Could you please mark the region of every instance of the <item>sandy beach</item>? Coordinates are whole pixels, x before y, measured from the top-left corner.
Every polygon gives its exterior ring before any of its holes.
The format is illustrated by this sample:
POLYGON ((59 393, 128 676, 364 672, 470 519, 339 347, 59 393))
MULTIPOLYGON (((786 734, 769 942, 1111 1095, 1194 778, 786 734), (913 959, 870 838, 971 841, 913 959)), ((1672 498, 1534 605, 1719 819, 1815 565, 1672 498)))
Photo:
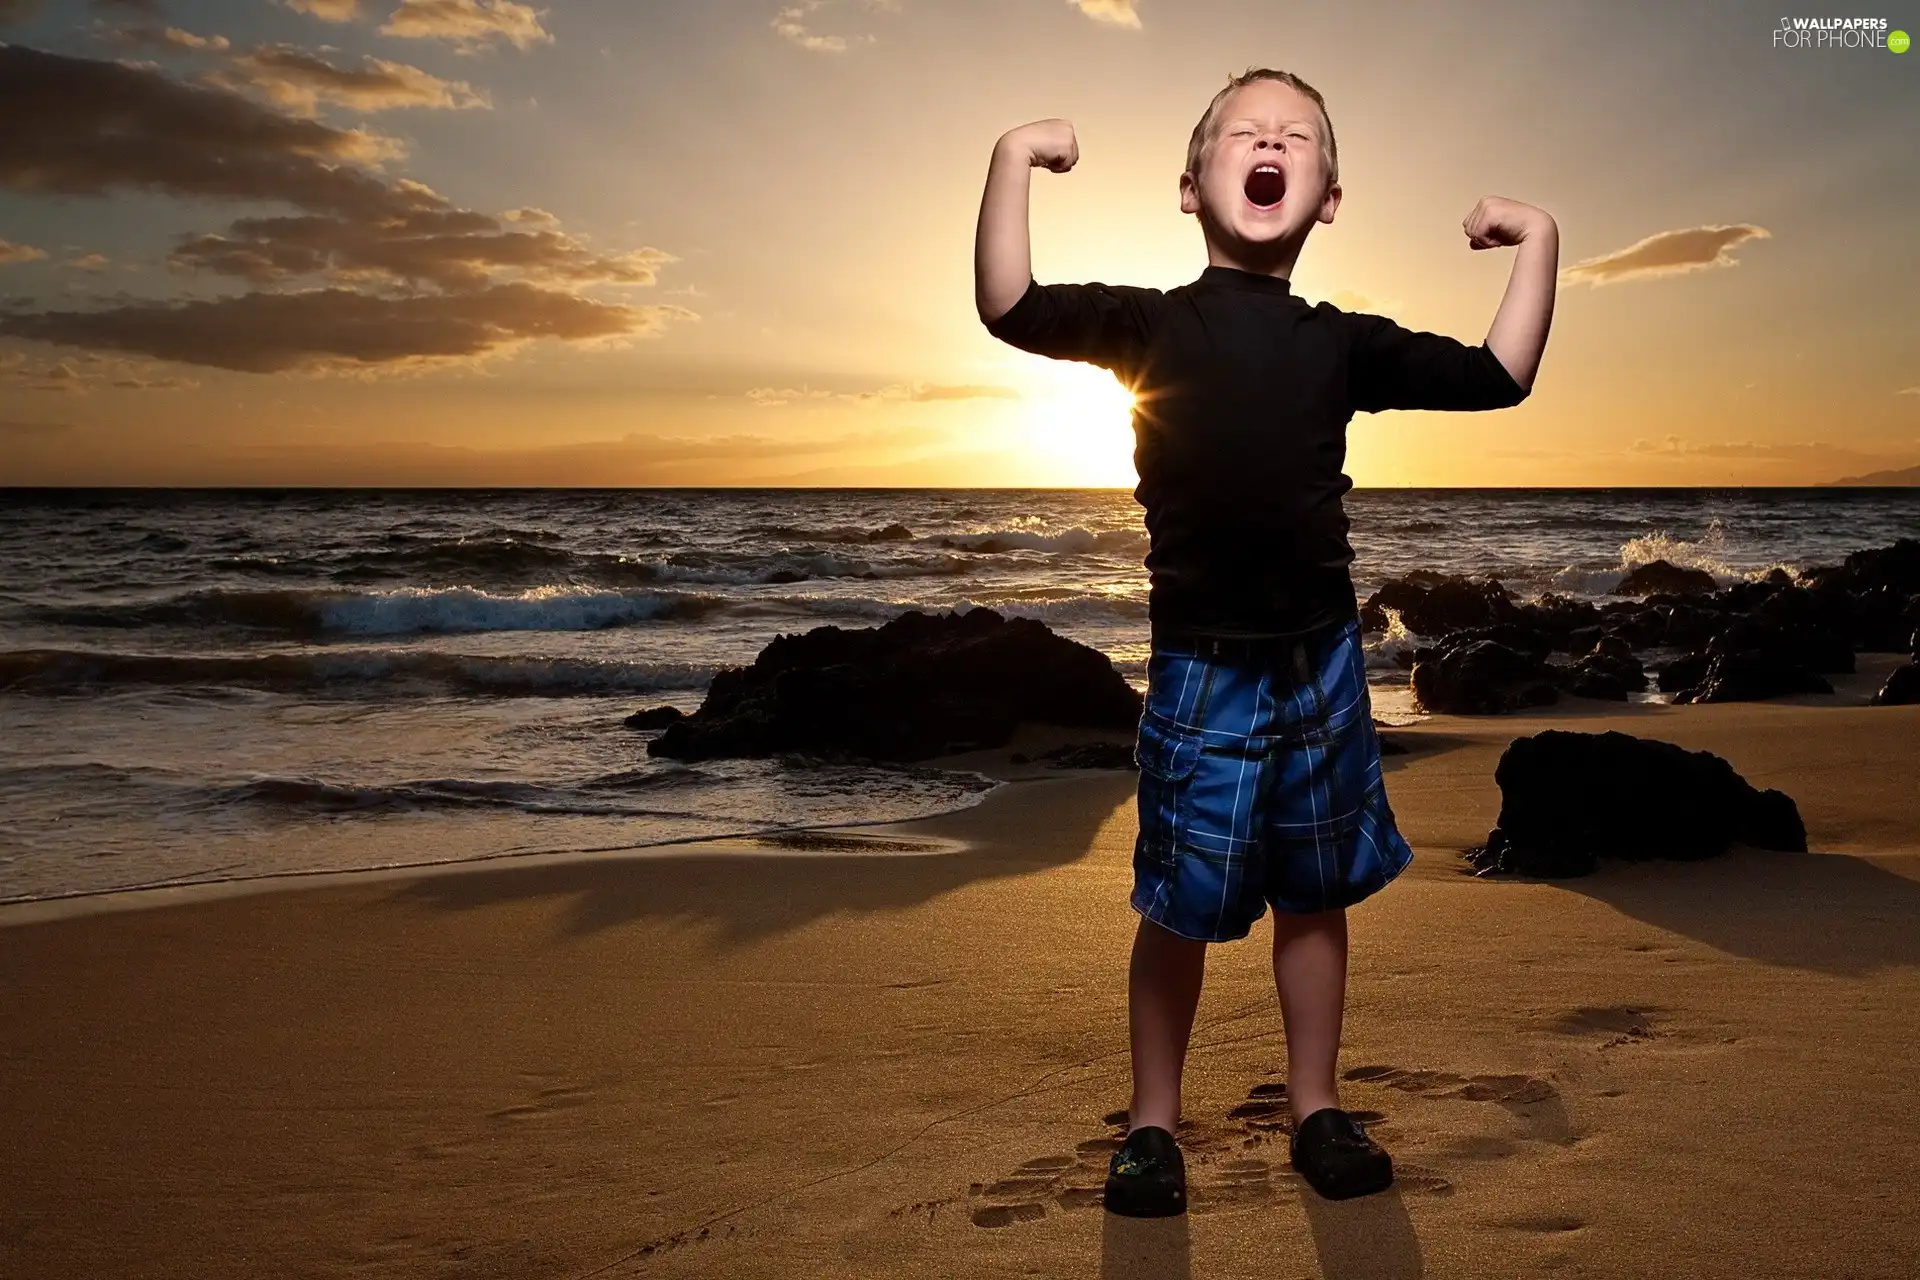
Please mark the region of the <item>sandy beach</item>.
POLYGON ((974 809, 944 818, 794 842, 697 846, 664 856, 544 858, 434 874, 342 876, 221 894, 131 895, 7 911, 0 937, 7 1015, 0 1025, 0 1273, 10 1276, 1495 1276, 1910 1277, 1920 1237, 1912 1203, 1920 1098, 1910 1070, 1920 986, 1920 709, 1857 706, 1885 660, 1868 656, 1836 696, 1681 708, 1576 703, 1529 717, 1437 718, 1393 734, 1413 750, 1388 759, 1390 799, 1418 858, 1401 880, 1354 912, 1343 1104, 1370 1113, 1400 1172, 1392 1192, 1341 1204, 1319 1200, 1287 1168, 1278 1108, 1259 1094, 1285 1071, 1263 923, 1246 942, 1214 948, 1188 1072, 1185 1121, 1192 1213, 1146 1224, 1105 1215, 1097 1195, 1128 1091, 1124 984, 1133 776, 1009 766, 1009 749, 962 759, 1015 780, 974 809), (1500 805, 1492 768, 1508 740, 1551 726, 1628 731, 1722 754, 1749 780, 1797 799, 1814 853, 1735 851, 1704 863, 1621 865, 1562 883, 1471 878, 1458 851, 1483 839, 1500 805))

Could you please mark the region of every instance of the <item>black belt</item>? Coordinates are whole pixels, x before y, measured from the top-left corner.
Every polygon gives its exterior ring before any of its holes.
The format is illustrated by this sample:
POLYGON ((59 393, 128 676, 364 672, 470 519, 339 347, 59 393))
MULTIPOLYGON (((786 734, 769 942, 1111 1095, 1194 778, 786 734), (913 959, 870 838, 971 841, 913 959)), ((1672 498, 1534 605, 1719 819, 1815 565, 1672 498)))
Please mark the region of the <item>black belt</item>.
POLYGON ((1302 632, 1269 635, 1243 636, 1211 633, 1182 628, 1153 628, 1151 642, 1153 649, 1192 653, 1214 659, 1254 659, 1289 653, 1299 644, 1315 650, 1355 618, 1349 614, 1302 632))

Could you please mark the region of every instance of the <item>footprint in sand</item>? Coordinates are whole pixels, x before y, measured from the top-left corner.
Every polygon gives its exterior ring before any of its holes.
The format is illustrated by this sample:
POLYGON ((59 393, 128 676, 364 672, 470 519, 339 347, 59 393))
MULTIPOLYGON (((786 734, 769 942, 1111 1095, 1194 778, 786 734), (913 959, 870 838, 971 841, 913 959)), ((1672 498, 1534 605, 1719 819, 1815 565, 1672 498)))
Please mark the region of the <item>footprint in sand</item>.
POLYGON ((1105 1175, 1111 1150, 1118 1147, 1118 1138, 1081 1144, 1076 1153, 1041 1156, 1028 1161, 993 1183, 975 1183, 969 1188, 970 1216, 976 1226, 999 1229, 1046 1216, 1049 1204, 1068 1211, 1102 1203, 1105 1175))
POLYGON ((1466 1076, 1443 1071, 1405 1069, 1385 1064, 1354 1067, 1343 1073, 1344 1080, 1374 1084, 1425 1097, 1497 1103, 1527 1124, 1524 1137, 1564 1145, 1576 1140, 1557 1087, 1549 1080, 1520 1074, 1489 1074, 1466 1076))
POLYGON ((1654 1029, 1651 1015, 1665 1011, 1656 1007, 1601 1006, 1577 1008, 1561 1016, 1553 1025, 1553 1030, 1563 1035, 1581 1037, 1598 1035, 1606 1037, 1599 1047, 1605 1049, 1650 1042, 1662 1034, 1654 1029))

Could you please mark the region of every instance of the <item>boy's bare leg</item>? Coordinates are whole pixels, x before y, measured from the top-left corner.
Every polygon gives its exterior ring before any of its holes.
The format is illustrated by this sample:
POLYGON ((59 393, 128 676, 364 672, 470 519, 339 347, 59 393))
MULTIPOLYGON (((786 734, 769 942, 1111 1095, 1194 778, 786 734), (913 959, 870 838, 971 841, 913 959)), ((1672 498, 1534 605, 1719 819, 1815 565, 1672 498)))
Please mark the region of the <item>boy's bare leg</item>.
POLYGON ((1339 1106, 1335 1073, 1341 1035, 1348 948, 1346 913, 1344 909, 1310 914, 1274 911, 1273 967, 1276 987, 1280 999, 1288 1051, 1288 1095, 1295 1124, 1320 1109, 1339 1106))
POLYGON ((1139 921, 1131 956, 1129 990, 1130 1039, 1133 1087, 1129 1130, 1155 1125, 1174 1133, 1179 1118, 1182 1071, 1203 978, 1207 943, 1184 938, 1142 917, 1139 921))

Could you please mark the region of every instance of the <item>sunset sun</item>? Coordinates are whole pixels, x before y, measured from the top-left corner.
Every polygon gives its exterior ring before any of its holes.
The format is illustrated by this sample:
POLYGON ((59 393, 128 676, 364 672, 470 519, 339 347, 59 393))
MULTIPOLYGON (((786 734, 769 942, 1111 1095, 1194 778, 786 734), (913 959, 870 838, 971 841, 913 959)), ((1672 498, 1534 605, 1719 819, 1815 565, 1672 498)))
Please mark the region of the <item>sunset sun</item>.
POLYGON ((1029 400, 1033 447, 1053 458, 1062 483, 1089 487, 1110 486, 1131 487, 1135 482, 1131 417, 1135 397, 1109 372, 1089 364, 1062 362, 1042 370, 1044 381, 1029 400))

